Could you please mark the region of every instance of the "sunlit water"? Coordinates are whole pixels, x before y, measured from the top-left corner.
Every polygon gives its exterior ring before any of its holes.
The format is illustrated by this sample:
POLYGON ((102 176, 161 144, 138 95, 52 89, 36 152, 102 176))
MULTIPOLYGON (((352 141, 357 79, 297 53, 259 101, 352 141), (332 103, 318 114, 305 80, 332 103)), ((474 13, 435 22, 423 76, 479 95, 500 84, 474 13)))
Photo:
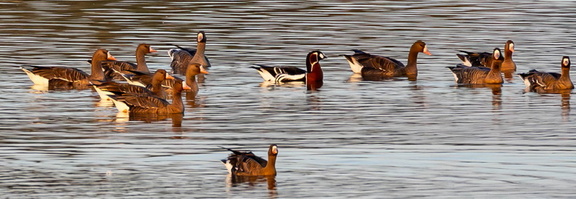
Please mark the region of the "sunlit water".
POLYGON ((455 87, 452 74, 446 67, 457 64, 456 50, 489 51, 510 39, 516 42, 515 60, 521 73, 530 70, 558 71, 562 55, 574 56, 576 3, 560 1, 500 2, 467 3, 460 1, 407 2, 401 1, 344 1, 157 2, 125 1, 0 1, 0 70, 3 76, 0 87, 0 194, 4 198, 187 198, 311 198, 315 197, 354 198, 571 198, 576 194, 576 139, 570 95, 523 93, 524 86, 518 77, 503 85, 500 96, 488 88, 455 87), (107 48, 117 59, 133 61, 136 44, 147 42, 160 51, 147 57, 150 69, 168 68, 170 60, 166 52, 174 44, 195 48, 195 33, 202 30, 207 32, 207 54, 213 66, 195 99, 187 99, 185 117, 131 120, 116 116, 117 109, 100 105, 97 94, 89 90, 53 91, 37 90, 23 72, 16 67, 23 64, 76 67, 88 71, 87 60, 96 48, 107 48), (346 61, 338 55, 351 53, 350 49, 361 49, 371 53, 395 57, 405 63, 409 46, 417 39, 424 40, 433 56, 419 55, 419 81, 398 80, 367 82, 353 76, 346 61), (305 54, 316 49, 322 50, 329 58, 321 62, 325 77, 324 87, 312 93, 301 85, 260 87, 261 79, 249 66, 256 64, 304 66, 305 54), (249 150, 264 156, 270 143, 279 144, 278 175, 275 179, 259 179, 254 182, 227 183, 226 170, 220 162, 229 153, 218 146, 249 150))

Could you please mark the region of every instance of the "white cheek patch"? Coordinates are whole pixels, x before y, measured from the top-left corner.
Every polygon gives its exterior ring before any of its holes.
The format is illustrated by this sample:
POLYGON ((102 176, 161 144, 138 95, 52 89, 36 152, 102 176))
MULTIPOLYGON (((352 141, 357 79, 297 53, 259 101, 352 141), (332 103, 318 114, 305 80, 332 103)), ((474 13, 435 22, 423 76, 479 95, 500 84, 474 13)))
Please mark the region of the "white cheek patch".
POLYGON ((205 36, 201 33, 199 33, 197 39, 198 42, 202 41, 204 37, 205 36))
POLYGON ((494 50, 493 55, 494 59, 499 59, 500 57, 500 50, 494 50))
POLYGON ((563 64, 562 62, 563 66, 569 66, 570 64, 570 60, 568 58, 564 58, 566 59, 563 59, 563 64))

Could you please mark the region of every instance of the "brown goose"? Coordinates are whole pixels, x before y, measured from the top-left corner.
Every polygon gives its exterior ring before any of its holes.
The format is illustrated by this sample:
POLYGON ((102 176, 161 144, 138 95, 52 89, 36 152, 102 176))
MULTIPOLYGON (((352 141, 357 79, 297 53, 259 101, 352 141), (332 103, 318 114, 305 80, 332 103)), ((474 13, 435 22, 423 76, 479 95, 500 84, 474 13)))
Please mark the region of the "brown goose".
POLYGON ((198 86, 196 79, 196 75, 201 74, 208 74, 209 72, 205 70, 203 66, 197 63, 190 63, 187 69, 186 73, 186 77, 185 82, 190 88, 191 89, 187 92, 192 92, 195 94, 197 93, 199 89, 198 86))
MULTIPOLYGON (((129 73, 123 73, 122 76, 128 83, 129 84, 143 87, 150 88, 152 87, 153 78, 155 74, 156 73, 149 73, 134 71, 129 71, 129 73)), ((172 80, 175 78, 174 77, 166 72, 166 70, 160 69, 155 72, 157 73, 161 73, 165 75, 165 80, 167 80, 162 83, 164 86, 170 86, 174 83, 172 82, 167 82, 168 80, 172 80)))
POLYGON ((143 44, 138 45, 135 52, 136 64, 130 62, 124 61, 102 61, 102 67, 104 71, 106 77, 112 79, 123 80, 120 73, 125 73, 131 71, 135 71, 147 73, 150 73, 149 69, 146 63, 145 55, 149 53, 158 52, 147 44, 143 44))
POLYGON ((512 55, 514 51, 515 53, 514 47, 514 43, 512 40, 508 40, 505 45, 504 54, 504 60, 501 67, 501 71, 502 71, 507 79, 512 78, 512 74, 516 72, 516 65, 512 58, 512 55))
POLYGON ((127 93, 141 95, 145 95, 156 96, 161 98, 166 99, 166 94, 165 90, 162 86, 162 82, 168 77, 169 77, 164 69, 158 69, 154 74, 151 81, 151 85, 150 89, 140 86, 125 83, 109 82, 105 82, 98 85, 94 85, 95 90, 97 91, 102 100, 107 100, 105 101, 111 100, 109 95, 114 95, 114 93, 127 93))
POLYGON ((425 42, 418 40, 411 47, 408 56, 408 61, 406 66, 401 62, 393 58, 369 54, 359 50, 352 50, 356 53, 352 55, 344 55, 354 73, 360 73, 364 79, 371 80, 375 80, 385 78, 406 76, 414 80, 417 76, 417 57, 420 52, 424 53, 428 55, 433 55, 428 50, 425 42))
POLYGON ((210 67, 211 65, 208 59, 205 55, 205 51, 207 38, 204 31, 200 31, 197 35, 197 49, 195 50, 190 49, 181 47, 176 45, 177 48, 169 50, 168 53, 172 60, 170 65, 173 70, 173 74, 185 74, 187 67, 189 63, 198 63, 205 67, 210 67))
POLYGON ((500 70, 501 65, 504 59, 499 48, 495 48, 493 52, 493 59, 491 68, 481 67, 470 67, 464 66, 460 64, 455 67, 448 67, 452 72, 455 78, 455 80, 458 84, 463 85, 491 84, 503 84, 503 79, 500 70))
POLYGON ((170 103, 164 99, 156 96, 150 95, 135 94, 127 93, 113 92, 114 94, 108 96, 111 98, 119 112, 123 113, 138 114, 156 114, 163 115, 177 113, 184 113, 184 105, 182 100, 181 93, 183 89, 188 88, 185 84, 183 85, 182 81, 175 81, 173 88, 174 92, 173 94, 172 103, 170 103))
MULTIPOLYGON (((466 55, 460 54, 456 54, 461 60, 465 66, 482 67, 491 67, 493 58, 492 53, 486 52, 471 52, 460 50, 460 52, 466 53, 466 55)), ((512 58, 514 50, 514 43, 512 40, 508 40, 505 45, 504 50, 504 61, 501 67, 501 72, 506 74, 509 73, 514 73, 516 70, 516 65, 512 58)))
POLYGON ((99 49, 94 52, 91 61, 91 73, 90 75, 76 68, 66 67, 54 67, 32 66, 22 66, 21 68, 29 77, 34 83, 34 84, 48 86, 49 89, 87 89, 91 87, 91 81, 95 82, 104 81, 104 74, 100 62, 107 60, 116 60, 110 53, 110 52, 104 49, 99 49), (32 69, 25 69, 30 68, 32 69))
POLYGON ((544 92, 551 93, 563 90, 570 90, 575 88, 570 78, 570 66, 571 64, 569 56, 563 56, 561 64, 561 73, 542 72, 535 70, 531 70, 527 73, 519 74, 524 81, 527 91, 544 92))
POLYGON ((226 148, 223 148, 232 152, 227 159, 221 160, 225 165, 230 174, 240 176, 276 176, 276 171, 275 166, 278 153, 278 148, 276 144, 270 144, 268 152, 268 161, 264 160, 264 159, 257 156, 250 151, 238 151, 226 148))

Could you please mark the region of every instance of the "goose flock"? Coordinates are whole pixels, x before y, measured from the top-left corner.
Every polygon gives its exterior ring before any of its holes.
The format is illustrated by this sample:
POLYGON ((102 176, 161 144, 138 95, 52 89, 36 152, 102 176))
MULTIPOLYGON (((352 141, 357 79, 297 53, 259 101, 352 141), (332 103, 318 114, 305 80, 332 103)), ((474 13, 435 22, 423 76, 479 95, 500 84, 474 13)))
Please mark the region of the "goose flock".
MULTIPOLYGON (((66 67, 52 67, 25 65, 20 67, 35 85, 40 85, 53 90, 94 89, 103 101, 112 101, 119 112, 131 115, 144 114, 181 114, 185 112, 181 94, 186 91, 186 95, 196 96, 199 90, 196 78, 201 75, 210 74, 207 70, 211 65, 205 51, 207 38, 204 30, 197 33, 197 49, 184 48, 177 45, 167 52, 171 59, 170 67, 172 72, 162 69, 151 72, 146 64, 145 55, 157 51, 147 44, 139 44, 135 51, 136 63, 117 60, 108 50, 102 49, 96 50, 89 61, 91 68, 90 74, 76 68, 66 67)), ((512 57, 514 50, 514 42, 508 39, 503 50, 495 48, 490 52, 472 52, 460 50, 461 54, 456 54, 462 63, 447 67, 453 73, 456 84, 467 86, 490 86, 503 84, 505 79, 511 79, 517 69, 512 57)), ((352 55, 342 55, 348 63, 353 73, 360 74, 364 80, 381 80, 399 77, 406 77, 410 80, 416 80, 418 75, 417 62, 419 52, 432 56, 424 41, 418 40, 410 47, 406 64, 391 57, 371 54, 354 48, 352 55)), ((278 84, 295 81, 304 82, 310 90, 319 89, 323 83, 323 72, 319 62, 328 57, 317 49, 306 54, 306 69, 292 66, 274 66, 256 65, 251 67, 267 82, 278 84)), ((223 162, 230 174, 240 176, 276 176, 275 162, 278 152, 278 145, 271 144, 268 151, 268 161, 249 151, 240 151, 224 148, 232 152, 223 162)), ((526 92, 549 93, 559 93, 570 92, 574 87, 569 75, 570 67, 570 57, 564 56, 561 60, 561 72, 542 72, 534 69, 527 72, 518 74, 524 82, 526 92)))

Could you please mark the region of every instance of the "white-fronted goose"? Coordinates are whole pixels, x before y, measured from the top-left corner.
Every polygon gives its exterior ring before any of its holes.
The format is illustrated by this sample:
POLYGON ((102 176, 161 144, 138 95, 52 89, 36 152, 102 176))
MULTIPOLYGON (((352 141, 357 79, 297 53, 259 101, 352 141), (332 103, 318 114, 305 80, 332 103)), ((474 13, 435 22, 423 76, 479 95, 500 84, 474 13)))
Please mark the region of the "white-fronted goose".
POLYGON ((389 57, 374 55, 358 50, 352 50, 356 53, 352 55, 344 55, 354 73, 361 73, 363 78, 369 80, 373 80, 385 78, 406 76, 410 79, 415 79, 418 73, 417 66, 417 57, 420 52, 424 53, 428 55, 432 55, 428 50, 426 43, 420 40, 418 40, 412 45, 408 54, 408 59, 406 67, 401 61, 389 57))
POLYGON ((167 71, 163 69, 159 69, 154 73, 149 73, 134 71, 129 71, 129 73, 125 73, 121 75, 129 84, 148 88, 151 89, 153 80, 156 73, 160 73, 164 74, 166 80, 161 83, 165 86, 170 86, 174 83, 172 82, 166 82, 166 81, 175 79, 174 78, 174 77, 166 72, 167 71))
POLYGON ((512 57, 514 51, 515 53, 514 47, 514 43, 512 40, 508 40, 505 45, 504 54, 504 61, 503 61, 501 69, 502 73, 504 73, 506 79, 511 78, 512 78, 512 76, 516 71, 516 65, 512 57))
POLYGON ((97 91, 102 100, 110 100, 109 95, 114 95, 114 93, 129 93, 131 94, 156 96, 161 98, 166 99, 166 95, 165 90, 162 86, 162 82, 168 77, 167 72, 163 69, 158 69, 154 74, 151 81, 151 87, 147 88, 140 86, 130 84, 126 83, 108 82, 103 83, 98 85, 94 85, 95 90, 97 91))
POLYGON ((297 67, 290 67, 292 66, 284 67, 275 67, 260 65, 256 65, 259 67, 250 67, 256 69, 261 76, 265 81, 283 82, 294 81, 319 82, 323 82, 323 72, 320 65, 319 61, 328 58, 320 51, 312 51, 307 54, 306 60, 306 70, 301 69, 297 67))
POLYGON ((187 92, 192 92, 195 94, 197 93, 199 89, 198 86, 196 79, 196 75, 201 74, 208 74, 209 72, 205 70, 203 66, 197 63, 190 63, 188 67, 187 67, 185 83, 190 87, 190 90, 187 92))
POLYGON ((146 63, 146 57, 145 59, 146 54, 150 53, 157 52, 157 51, 147 44, 142 43, 138 45, 135 52, 136 64, 130 62, 124 61, 105 61, 101 62, 106 77, 111 79, 111 78, 119 80, 123 80, 120 73, 132 71, 144 72, 145 73, 150 73, 149 69, 146 63))
POLYGON ((225 165, 230 174, 238 176, 276 176, 276 170, 275 166, 278 153, 278 148, 276 144, 270 144, 268 152, 268 161, 264 160, 264 159, 257 156, 250 151, 238 151, 226 148, 223 148, 232 152, 227 159, 221 160, 225 165))
POLYGON ((175 45, 177 49, 169 49, 168 53, 172 60, 170 65, 172 69, 174 74, 185 74, 188 64, 193 63, 198 63, 205 67, 210 67, 211 65, 208 59, 205 55, 205 51, 207 38, 204 31, 200 31, 197 35, 197 49, 195 50, 179 47, 181 46, 175 45))
POLYGON ((170 103, 166 100, 156 96, 152 95, 147 95, 128 93, 117 93, 113 92, 114 94, 108 96, 111 98, 119 112, 125 113, 136 114, 158 114, 162 115, 176 113, 184 113, 184 105, 182 100, 181 93, 187 86, 181 81, 175 81, 173 88, 174 92, 173 93, 172 103, 170 103))
POLYGON ((563 90, 567 90, 574 89, 574 86, 571 80, 569 72, 570 72, 570 66, 571 64, 569 56, 563 56, 561 63, 561 73, 545 72, 541 72, 534 69, 529 71, 528 73, 523 73, 519 74, 524 81, 527 91, 544 92, 551 93, 563 90))
POLYGON ((454 76, 457 83, 461 85, 467 85, 490 84, 502 84, 503 80, 502 76, 500 72, 501 65, 504 59, 499 48, 495 48, 493 52, 492 64, 491 68, 481 67, 470 67, 464 66, 460 64, 455 67, 448 67, 452 72, 454 76))
MULTIPOLYGON (((490 67, 492 64, 493 57, 492 53, 486 52, 471 52, 460 50, 459 51, 467 54, 465 55, 461 54, 457 54, 457 55, 465 66, 480 67, 490 67)), ((514 43, 512 40, 508 40, 505 45, 504 50, 504 61, 501 67, 501 72, 506 74, 510 73, 514 73, 516 70, 516 65, 512 57, 514 51, 514 43)))
POLYGON ((22 66, 21 68, 29 77, 34 83, 34 84, 48 86, 49 89, 87 89, 91 87, 91 81, 98 82, 104 81, 104 74, 100 62, 107 60, 116 60, 110 53, 110 52, 104 49, 99 49, 94 52, 91 61, 91 73, 90 75, 76 68, 66 67, 54 67, 32 66, 22 66), (30 68, 32 69, 25 69, 30 68))

